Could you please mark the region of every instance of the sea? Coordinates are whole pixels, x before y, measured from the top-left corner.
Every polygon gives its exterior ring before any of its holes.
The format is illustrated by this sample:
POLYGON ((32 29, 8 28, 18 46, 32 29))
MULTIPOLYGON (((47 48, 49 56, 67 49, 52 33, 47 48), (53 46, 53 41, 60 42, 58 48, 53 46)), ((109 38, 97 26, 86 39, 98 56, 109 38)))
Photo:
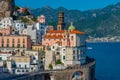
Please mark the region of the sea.
POLYGON ((86 51, 88 56, 89 56, 96 59, 96 69, 95 74, 96 80, 120 80, 120 42, 90 42, 92 43, 87 43, 87 49, 86 51))

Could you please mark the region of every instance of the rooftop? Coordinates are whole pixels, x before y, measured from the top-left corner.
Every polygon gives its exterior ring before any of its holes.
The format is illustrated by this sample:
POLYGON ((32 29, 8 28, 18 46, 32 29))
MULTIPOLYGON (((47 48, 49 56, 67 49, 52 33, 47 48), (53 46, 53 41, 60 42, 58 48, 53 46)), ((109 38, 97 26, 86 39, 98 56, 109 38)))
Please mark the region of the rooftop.
POLYGON ((47 33, 65 33, 66 31, 71 34, 85 34, 85 33, 75 29, 71 31, 67 30, 48 30, 47 33))

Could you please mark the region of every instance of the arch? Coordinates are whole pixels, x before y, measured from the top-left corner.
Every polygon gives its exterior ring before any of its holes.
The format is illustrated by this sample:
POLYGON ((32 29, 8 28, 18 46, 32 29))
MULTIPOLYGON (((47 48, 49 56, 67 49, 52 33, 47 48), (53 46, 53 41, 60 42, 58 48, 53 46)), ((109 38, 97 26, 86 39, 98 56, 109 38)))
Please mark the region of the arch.
POLYGON ((83 77, 84 79, 83 75, 84 76, 82 71, 76 71, 72 74, 71 78, 72 76, 71 80, 84 80, 83 77))

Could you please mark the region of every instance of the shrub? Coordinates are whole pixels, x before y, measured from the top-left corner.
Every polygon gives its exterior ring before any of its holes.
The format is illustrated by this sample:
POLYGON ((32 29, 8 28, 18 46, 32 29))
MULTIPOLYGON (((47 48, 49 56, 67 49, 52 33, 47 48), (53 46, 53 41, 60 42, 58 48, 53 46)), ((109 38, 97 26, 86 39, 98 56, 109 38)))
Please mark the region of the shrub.
POLYGON ((56 62, 56 66, 58 64, 63 64, 59 58, 56 62))
POLYGON ((49 69, 53 69, 53 65, 51 64, 49 64, 49 69))

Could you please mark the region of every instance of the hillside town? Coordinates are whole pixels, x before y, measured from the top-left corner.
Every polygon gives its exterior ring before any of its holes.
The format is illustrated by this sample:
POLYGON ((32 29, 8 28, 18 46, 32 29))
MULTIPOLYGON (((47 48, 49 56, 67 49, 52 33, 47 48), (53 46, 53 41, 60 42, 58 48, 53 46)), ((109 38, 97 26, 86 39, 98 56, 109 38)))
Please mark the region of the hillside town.
POLYGON ((58 80, 93 80, 96 78, 94 77, 95 71, 95 61, 93 58, 89 58, 86 53, 86 33, 76 29, 73 22, 69 23, 68 29, 67 27, 66 29, 66 24, 64 20, 65 19, 64 14, 61 10, 58 14, 58 18, 57 25, 58 26, 48 25, 46 18, 46 16, 42 14, 43 15, 38 16, 36 20, 34 22, 34 17, 31 15, 25 15, 30 13, 29 12, 28 10, 24 8, 18 8, 18 10, 14 12, 13 9, 15 7, 14 0, 7 0, 5 1, 0 1, 0 6, 6 6, 6 9, 2 11, 2 7, 1 9, 0 16, 0 79, 7 80, 58 80), (63 70, 60 75, 56 73, 57 72, 59 73, 60 70, 63 70), (66 75, 68 77, 62 77, 59 79, 60 76, 64 76, 66 75), (18 75, 21 75, 22 79, 15 79, 21 77, 18 75), (50 77, 46 77, 47 74, 50 74, 50 77), (69 71, 70 69, 72 72, 71 74, 69 71), (32 79, 31 78, 29 75, 32 75, 32 79), (3 13, 7 13, 4 16, 3 13), (41 78, 41 75, 45 76, 41 78), (51 71, 50 73, 46 71, 51 71), (72 77, 68 76, 70 74, 72 77), (2 5, 5 4, 7 5, 2 5), (41 72, 43 73, 38 73, 41 72), (37 76, 38 78, 35 77, 37 76))
POLYGON ((58 19, 57 30, 54 29, 53 26, 51 26, 47 25, 45 16, 44 15, 40 15, 37 19, 37 22, 33 24, 25 24, 20 20, 13 20, 13 18, 12 17, 8 17, 1 19, 0 24, 0 71, 2 74, 6 73, 10 75, 18 75, 25 74, 33 72, 48 70, 56 70, 70 68, 73 66, 78 65, 82 65, 86 64, 86 57, 87 57, 85 49, 86 49, 86 44, 85 37, 86 39, 85 33, 75 29, 75 27, 73 24, 73 22, 71 22, 69 28, 65 30, 64 14, 63 12, 59 12, 58 19))
POLYGON ((14 75, 15 74, 22 74, 30 72, 42 70, 44 69, 43 65, 43 61, 45 57, 44 55, 45 49, 45 45, 42 45, 42 36, 44 36, 49 28, 50 27, 46 24, 45 17, 44 15, 40 15, 42 16, 38 17, 38 22, 34 24, 30 25, 26 25, 20 20, 13 20, 13 18, 12 17, 8 17, 1 19, 0 24, 0 63, 1 69, 0 71, 3 72, 9 73, 14 75))

